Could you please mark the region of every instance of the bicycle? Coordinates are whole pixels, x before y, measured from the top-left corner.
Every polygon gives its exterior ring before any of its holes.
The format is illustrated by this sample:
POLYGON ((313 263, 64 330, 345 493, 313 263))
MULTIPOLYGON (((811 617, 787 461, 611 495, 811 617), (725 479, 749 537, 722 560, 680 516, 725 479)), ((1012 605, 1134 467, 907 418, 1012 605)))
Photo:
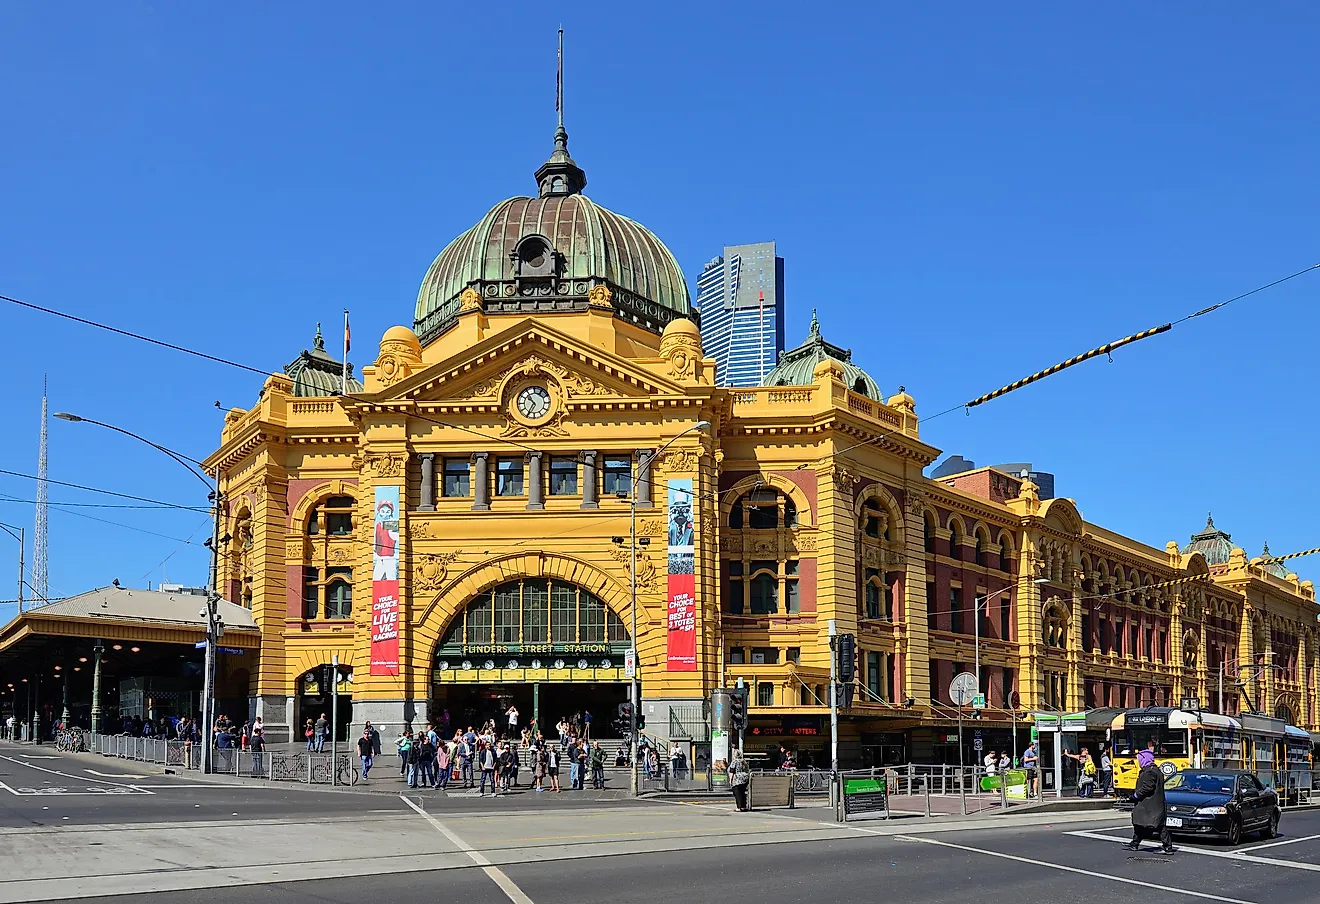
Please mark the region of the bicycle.
POLYGON ((84 732, 79 727, 71 729, 59 729, 56 733, 56 750, 62 752, 88 752, 84 732))

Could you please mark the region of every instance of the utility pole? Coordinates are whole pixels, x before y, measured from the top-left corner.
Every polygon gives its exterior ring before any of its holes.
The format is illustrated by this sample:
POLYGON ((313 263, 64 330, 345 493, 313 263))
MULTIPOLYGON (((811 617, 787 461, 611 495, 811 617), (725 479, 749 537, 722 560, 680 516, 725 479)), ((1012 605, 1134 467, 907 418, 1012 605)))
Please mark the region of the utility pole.
POLYGON ((339 655, 335 652, 332 656, 332 695, 331 742, 332 761, 331 765, 332 785, 337 784, 337 717, 339 670, 339 655))
POLYGON ((637 555, 636 509, 637 509, 636 466, 630 490, 630 585, 631 633, 633 653, 633 675, 630 681, 630 732, 631 744, 630 795, 637 798, 639 791, 638 758, 639 760, 638 733, 639 681, 638 676, 640 665, 637 646, 637 584, 636 577, 637 555))
POLYGON ((837 635, 837 627, 835 619, 829 619, 828 624, 828 629, 830 652, 830 699, 831 745, 831 773, 836 776, 838 772, 838 752, 837 657, 836 651, 837 635))

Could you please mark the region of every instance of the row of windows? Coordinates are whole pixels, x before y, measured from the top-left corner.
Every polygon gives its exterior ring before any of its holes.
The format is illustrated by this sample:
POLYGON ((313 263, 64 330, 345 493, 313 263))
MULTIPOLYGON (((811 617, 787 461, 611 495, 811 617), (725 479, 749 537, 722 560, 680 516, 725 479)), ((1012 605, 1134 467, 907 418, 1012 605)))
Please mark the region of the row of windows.
POLYGON ((981 637, 1010 640, 1013 636, 1011 593, 1002 593, 987 600, 986 595, 974 594, 972 604, 968 605, 962 588, 949 587, 948 613, 941 613, 935 606, 936 588, 935 583, 927 583, 927 596, 928 630, 944 630, 957 634, 971 634, 978 630, 981 637), (947 614, 949 619, 948 627, 942 627, 939 622, 939 615, 947 614), (998 635, 994 632, 996 617, 998 622, 998 635), (980 623, 974 628, 973 617, 980 623))
POLYGON ((735 502, 730 511, 728 522, 730 529, 770 530, 780 528, 796 528, 799 524, 796 506, 791 497, 770 488, 764 488, 749 492, 735 502))
MULTIPOLYGON (((553 496, 573 496, 579 494, 582 463, 576 456, 550 456, 546 470, 548 493, 553 496)), ((525 459, 521 456, 495 458, 493 473, 494 496, 515 497, 527 495, 525 459)), ((441 496, 448 498, 472 497, 472 465, 469 458, 445 458, 442 467, 441 496)), ((601 491, 607 495, 631 494, 632 457, 606 455, 599 467, 601 478, 601 491)))
POLYGON ((1142 625, 1139 620, 1126 621, 1121 616, 1113 621, 1103 618, 1098 619, 1098 638, 1093 634, 1091 614, 1082 614, 1081 627, 1083 652, 1093 652, 1097 646, 1102 655, 1112 654, 1137 658, 1143 658, 1149 661, 1168 662, 1167 631, 1162 625, 1158 631, 1150 624, 1142 625))

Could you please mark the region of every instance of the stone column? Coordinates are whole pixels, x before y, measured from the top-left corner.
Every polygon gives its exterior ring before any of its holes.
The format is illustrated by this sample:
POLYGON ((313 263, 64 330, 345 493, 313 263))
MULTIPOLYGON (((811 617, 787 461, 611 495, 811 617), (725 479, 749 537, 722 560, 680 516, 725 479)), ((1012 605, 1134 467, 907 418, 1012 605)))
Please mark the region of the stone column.
POLYGON ((595 509, 599 508, 597 484, 597 454, 595 450, 582 452, 583 471, 582 492, 582 502, 580 508, 585 509, 595 509))
POLYGON ((527 452, 525 457, 528 468, 528 502, 526 506, 527 510, 544 510, 544 486, 542 474, 542 467, 543 453, 539 451, 527 452))
POLYGON ((434 453, 420 453, 418 457, 420 464, 421 475, 420 484, 420 497, 417 511, 435 511, 434 501, 436 497, 434 481, 434 469, 435 457, 434 453))
POLYGON ((489 453, 483 452, 473 453, 472 460, 474 465, 473 472, 473 492, 474 502, 471 510, 478 511, 490 511, 490 489, 488 469, 489 453))
POLYGON ((97 639, 93 647, 94 659, 93 682, 91 708, 91 729, 93 733, 101 733, 102 712, 101 703, 101 692, 102 662, 104 650, 103 640, 97 639))
POLYGON ((637 459, 636 469, 637 479, 634 491, 638 508, 649 508, 653 506, 652 482, 651 475, 655 451, 650 449, 640 449, 636 451, 637 459))

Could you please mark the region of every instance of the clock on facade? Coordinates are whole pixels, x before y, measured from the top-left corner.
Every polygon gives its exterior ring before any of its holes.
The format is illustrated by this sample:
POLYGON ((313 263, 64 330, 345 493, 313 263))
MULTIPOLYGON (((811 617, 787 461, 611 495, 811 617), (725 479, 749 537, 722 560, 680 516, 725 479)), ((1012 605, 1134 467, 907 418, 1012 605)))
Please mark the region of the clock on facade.
POLYGON ((535 421, 544 418, 551 410, 551 397, 549 391, 542 385, 529 385, 519 392, 516 399, 517 410, 526 419, 535 421))

